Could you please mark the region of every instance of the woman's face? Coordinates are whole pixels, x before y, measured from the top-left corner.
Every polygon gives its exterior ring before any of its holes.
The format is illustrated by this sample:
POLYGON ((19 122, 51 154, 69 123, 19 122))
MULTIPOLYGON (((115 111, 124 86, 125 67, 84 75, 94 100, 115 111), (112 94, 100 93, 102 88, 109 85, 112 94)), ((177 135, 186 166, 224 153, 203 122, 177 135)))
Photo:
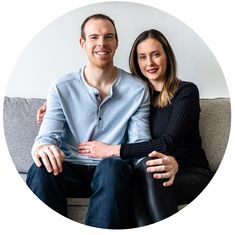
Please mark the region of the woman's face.
POLYGON ((167 65, 167 58, 164 50, 161 43, 157 40, 152 38, 149 38, 145 40, 138 44, 137 49, 137 53, 138 63, 141 71, 146 78, 148 78, 151 83, 153 83, 157 81, 162 82, 165 80, 165 77, 167 65))

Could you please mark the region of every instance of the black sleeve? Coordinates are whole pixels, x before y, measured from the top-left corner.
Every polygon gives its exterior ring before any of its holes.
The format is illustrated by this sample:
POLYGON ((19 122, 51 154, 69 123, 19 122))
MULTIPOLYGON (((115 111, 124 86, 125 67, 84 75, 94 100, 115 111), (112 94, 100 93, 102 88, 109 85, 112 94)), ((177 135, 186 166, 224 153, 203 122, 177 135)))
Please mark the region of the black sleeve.
MULTIPOLYGON (((140 143, 126 144, 121 144, 120 156, 122 159, 133 158, 141 158, 148 155, 151 151, 156 151, 160 152, 164 154, 171 154, 182 140, 187 137, 194 125, 198 125, 200 109, 199 102, 199 92, 196 86, 192 83, 187 83, 179 87, 171 104, 172 106, 172 112, 169 121, 168 125, 165 131, 159 138, 144 142, 140 143)), ((158 122, 158 119, 153 121, 158 122)))

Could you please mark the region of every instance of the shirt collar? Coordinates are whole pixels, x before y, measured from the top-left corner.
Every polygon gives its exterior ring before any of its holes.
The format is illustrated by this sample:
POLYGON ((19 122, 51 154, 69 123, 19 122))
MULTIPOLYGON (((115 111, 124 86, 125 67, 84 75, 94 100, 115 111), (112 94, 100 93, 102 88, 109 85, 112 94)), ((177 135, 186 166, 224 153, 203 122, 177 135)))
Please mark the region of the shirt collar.
MULTIPOLYGON (((83 84, 89 92, 95 95, 99 95, 99 90, 95 88, 88 84, 86 80, 85 81, 84 72, 85 67, 84 65, 82 69, 80 69, 80 74, 81 80, 83 84)), ((118 67, 117 70, 117 72, 116 77, 110 89, 109 94, 110 98, 113 94, 113 91, 116 86, 117 86, 120 81, 122 76, 121 75, 121 71, 118 67)))

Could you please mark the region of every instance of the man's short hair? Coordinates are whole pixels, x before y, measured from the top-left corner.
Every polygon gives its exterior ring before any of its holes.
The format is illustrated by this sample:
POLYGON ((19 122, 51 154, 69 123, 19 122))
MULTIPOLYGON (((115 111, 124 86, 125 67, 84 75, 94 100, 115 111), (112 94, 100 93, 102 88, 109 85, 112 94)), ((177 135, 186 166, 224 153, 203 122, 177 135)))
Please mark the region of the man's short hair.
POLYGON ((85 19, 81 26, 81 39, 82 37, 85 41, 86 38, 84 30, 86 23, 91 19, 100 19, 107 20, 111 22, 114 28, 115 32, 115 37, 118 41, 118 37, 116 27, 114 22, 109 16, 102 14, 94 14, 90 16, 85 19))

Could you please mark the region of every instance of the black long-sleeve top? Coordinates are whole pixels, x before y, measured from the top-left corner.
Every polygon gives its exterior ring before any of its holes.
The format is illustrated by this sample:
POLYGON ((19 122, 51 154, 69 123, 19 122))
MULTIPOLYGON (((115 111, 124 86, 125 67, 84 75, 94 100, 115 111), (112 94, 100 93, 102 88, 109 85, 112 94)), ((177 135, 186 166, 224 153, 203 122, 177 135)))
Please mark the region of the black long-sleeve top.
MULTIPOLYGON (((150 152, 155 151, 174 156, 181 168, 193 166, 200 166, 204 168, 209 168, 205 153, 201 146, 201 139, 199 131, 199 119, 200 113, 199 92, 197 86, 190 82, 181 81, 179 86, 170 104, 163 108, 155 107, 151 107, 150 116, 150 125, 152 137, 152 140, 140 143, 128 144, 122 144, 121 146, 120 155, 122 159, 135 158, 141 158, 148 155, 150 152)), ((159 95, 159 92, 155 91, 155 96, 159 95)))

